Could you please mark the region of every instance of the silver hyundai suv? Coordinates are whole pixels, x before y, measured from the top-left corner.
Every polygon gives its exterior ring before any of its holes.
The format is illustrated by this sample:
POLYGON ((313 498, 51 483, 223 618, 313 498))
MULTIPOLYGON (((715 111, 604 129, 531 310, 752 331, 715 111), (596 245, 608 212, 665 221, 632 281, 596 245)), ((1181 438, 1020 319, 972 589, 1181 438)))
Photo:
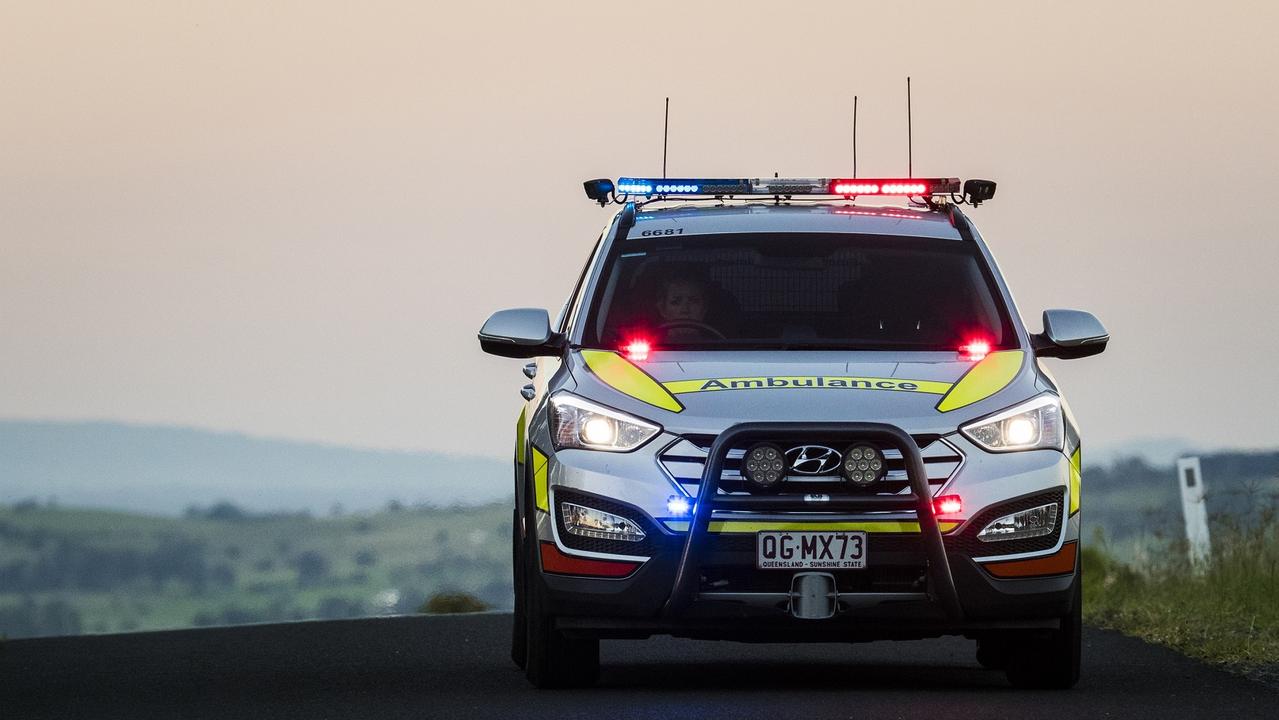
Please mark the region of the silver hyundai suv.
POLYGON ((1092 314, 1047 309, 1041 334, 1027 332, 988 248, 961 208, 991 199, 994 182, 950 179, 625 179, 587 181, 588 198, 621 206, 600 237, 554 325, 545 310, 517 309, 494 313, 478 334, 484 352, 531 359, 515 431, 512 541, 515 605, 512 657, 539 688, 591 684, 598 676, 600 638, 643 638, 654 634, 749 641, 858 641, 962 635, 976 640, 977 659, 1019 686, 1069 688, 1077 681, 1080 658, 1080 441, 1076 424, 1058 386, 1039 358, 1081 358, 1102 352, 1109 336, 1092 314))

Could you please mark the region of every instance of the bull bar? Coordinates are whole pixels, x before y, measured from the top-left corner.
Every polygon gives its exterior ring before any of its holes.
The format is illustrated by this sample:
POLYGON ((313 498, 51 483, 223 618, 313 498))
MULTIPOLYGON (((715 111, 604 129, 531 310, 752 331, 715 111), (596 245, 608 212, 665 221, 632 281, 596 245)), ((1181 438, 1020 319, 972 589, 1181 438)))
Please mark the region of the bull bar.
POLYGON ((703 548, 714 510, 800 512, 811 512, 816 508, 798 495, 793 499, 781 496, 718 496, 719 482, 729 450, 736 446, 755 441, 802 441, 815 436, 841 441, 874 440, 891 444, 901 452, 912 492, 910 496, 874 496, 842 498, 822 505, 821 510, 862 511, 915 510, 927 559, 928 599, 939 604, 950 621, 963 621, 963 612, 933 507, 933 499, 922 455, 914 439, 898 427, 881 423, 847 422, 799 423, 752 422, 733 425, 717 436, 709 451, 670 594, 662 613, 667 618, 677 617, 698 598, 703 548))

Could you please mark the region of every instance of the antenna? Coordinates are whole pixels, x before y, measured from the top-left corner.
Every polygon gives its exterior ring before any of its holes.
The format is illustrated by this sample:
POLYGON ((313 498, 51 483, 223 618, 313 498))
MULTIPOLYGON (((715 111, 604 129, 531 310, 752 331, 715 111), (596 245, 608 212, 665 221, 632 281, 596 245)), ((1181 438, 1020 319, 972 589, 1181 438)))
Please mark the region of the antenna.
POLYGON ((857 132, 857 120, 858 98, 855 94, 854 98, 852 136, 853 179, 857 178, 857 144, 856 140, 857 132))
POLYGON ((669 97, 665 98, 665 116, 664 125, 663 148, 662 171, 662 178, 666 180, 667 174, 667 149, 669 130, 669 97))
POLYGON ((907 99, 908 121, 908 178, 913 178, 913 134, 911 104, 911 79, 908 75, 907 80, 907 99))

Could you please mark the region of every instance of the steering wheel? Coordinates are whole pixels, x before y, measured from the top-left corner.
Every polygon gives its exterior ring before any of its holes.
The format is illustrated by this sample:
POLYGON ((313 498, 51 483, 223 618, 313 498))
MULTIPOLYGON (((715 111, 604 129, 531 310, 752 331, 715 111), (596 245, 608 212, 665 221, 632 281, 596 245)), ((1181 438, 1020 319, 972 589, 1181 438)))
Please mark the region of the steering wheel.
POLYGON ((683 319, 679 319, 666 322, 660 325, 658 329, 664 331, 684 329, 689 329, 699 331, 704 334, 722 340, 726 339, 725 335, 714 327, 698 321, 683 319))

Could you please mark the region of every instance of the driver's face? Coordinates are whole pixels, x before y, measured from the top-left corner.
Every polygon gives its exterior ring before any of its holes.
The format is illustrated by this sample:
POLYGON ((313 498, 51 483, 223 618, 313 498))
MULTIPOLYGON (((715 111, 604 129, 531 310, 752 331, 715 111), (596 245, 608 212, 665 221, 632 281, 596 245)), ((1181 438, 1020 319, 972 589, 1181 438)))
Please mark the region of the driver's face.
POLYGON ((692 282, 675 282, 667 286, 665 294, 658 304, 658 313, 664 321, 685 320, 700 322, 704 320, 706 312, 705 292, 699 284, 692 282))

